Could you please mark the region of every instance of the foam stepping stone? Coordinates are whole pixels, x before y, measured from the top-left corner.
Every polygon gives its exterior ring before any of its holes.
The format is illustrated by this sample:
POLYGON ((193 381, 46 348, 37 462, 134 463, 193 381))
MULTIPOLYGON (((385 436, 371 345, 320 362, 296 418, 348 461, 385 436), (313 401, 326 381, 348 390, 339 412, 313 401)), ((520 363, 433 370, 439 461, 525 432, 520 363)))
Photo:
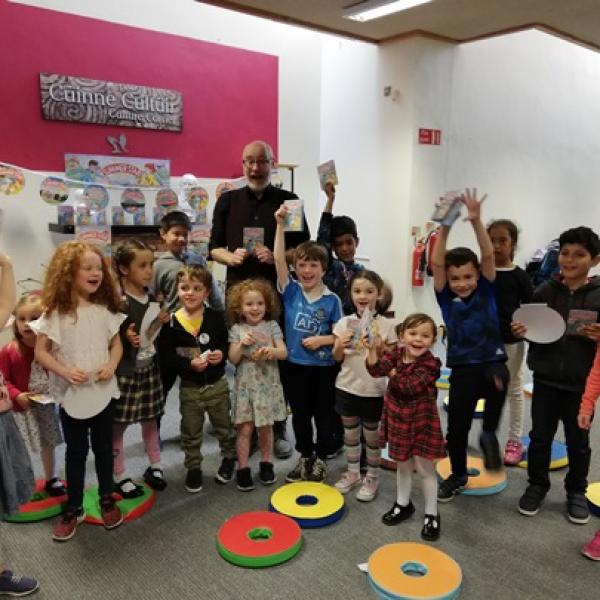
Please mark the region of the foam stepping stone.
MULTIPOLYGON (((463 495, 473 495, 477 496, 490 495, 498 493, 505 489, 507 485, 506 475, 504 470, 496 471, 487 471, 484 466, 484 462, 482 458, 468 455, 467 458, 467 466, 468 480, 466 486, 460 493, 463 495)), ((436 463, 436 470, 438 477, 442 480, 446 479, 451 473, 450 459, 447 457, 436 463)))
POLYGON ((451 600, 458 597, 462 583, 462 570, 456 561, 442 551, 424 544, 408 542, 402 542, 384 545, 371 554, 368 563, 368 582, 378 597, 388 600, 451 600))
POLYGON ((287 484, 277 489, 271 496, 269 510, 291 517, 301 528, 316 528, 329 525, 341 519, 345 510, 344 497, 336 488, 322 483, 310 482, 300 482, 287 484))
MULTIPOLYGON (((143 490, 143 494, 137 498, 129 499, 124 498, 118 493, 113 493, 113 497, 122 513, 125 521, 131 521, 140 517, 149 510, 154 504, 156 492, 145 483, 135 482, 143 490)), ((83 506, 85 513, 85 522, 92 524, 99 525, 103 524, 99 505, 98 486, 93 486, 85 491, 84 495, 83 506)))
POLYGON ((450 385, 449 378, 451 373, 451 369, 447 368, 442 368, 440 372, 440 376, 436 382, 436 387, 439 389, 449 389, 450 385))
MULTIPOLYGON (((566 444, 557 440, 552 441, 551 454, 551 458, 549 468, 551 470, 556 470, 568 466, 568 456, 566 444)), ((516 466, 526 469, 528 464, 527 457, 527 449, 531 439, 527 436, 523 436, 521 439, 524 449, 522 460, 516 466)))
MULTIPOLYGON (((473 417, 474 418, 479 419, 483 418, 484 413, 485 409, 485 399, 481 398, 477 402, 473 417)), ((446 412, 448 412, 449 400, 449 396, 446 396, 443 401, 443 407, 446 412)))
POLYGON ((274 512, 264 511, 254 511, 240 514, 229 519, 222 525, 217 534, 217 548, 220 555, 229 562, 238 566, 253 568, 270 567, 289 560, 300 551, 302 544, 302 536, 300 527, 294 520, 288 517, 274 512))
MULTIPOLYGON (((67 494, 54 497, 49 495, 45 489, 46 481, 42 479, 36 481, 34 491, 30 500, 26 503, 20 506, 18 513, 11 515, 4 515, 3 519, 8 522, 16 523, 35 522, 55 517, 61 514, 63 509, 63 505, 67 500, 67 494)), ((66 482, 62 482, 66 487, 66 482)))
POLYGON ((586 497, 590 510, 595 516, 600 517, 600 482, 596 482, 589 484, 586 493, 586 497))

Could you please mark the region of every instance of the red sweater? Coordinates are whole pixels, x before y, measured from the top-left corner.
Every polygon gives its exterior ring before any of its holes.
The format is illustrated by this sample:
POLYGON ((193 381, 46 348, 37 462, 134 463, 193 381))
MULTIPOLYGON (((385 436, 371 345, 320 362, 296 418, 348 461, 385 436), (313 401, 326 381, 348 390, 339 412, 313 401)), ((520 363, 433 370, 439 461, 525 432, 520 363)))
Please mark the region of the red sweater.
POLYGON ((31 369, 31 365, 34 359, 34 349, 28 347, 14 340, 0 349, 0 370, 4 377, 6 386, 15 411, 22 412, 23 410, 15 400, 18 395, 28 390, 31 369))

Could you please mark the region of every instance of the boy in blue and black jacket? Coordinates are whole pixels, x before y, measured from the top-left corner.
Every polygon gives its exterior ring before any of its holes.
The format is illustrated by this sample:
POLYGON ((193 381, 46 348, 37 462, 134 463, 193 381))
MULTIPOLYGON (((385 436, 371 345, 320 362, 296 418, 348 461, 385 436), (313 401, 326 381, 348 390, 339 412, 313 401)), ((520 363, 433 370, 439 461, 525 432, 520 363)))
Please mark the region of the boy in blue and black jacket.
MULTIPOLYGON (((566 324, 565 334, 556 342, 549 344, 530 343, 527 363, 533 372, 532 427, 528 452, 528 470, 529 484, 518 505, 519 512, 527 516, 536 515, 550 487, 548 473, 551 455, 551 445, 560 419, 563 423, 568 453, 569 467, 564 483, 567 496, 567 516, 573 523, 584 524, 589 520, 589 512, 585 496, 591 454, 588 431, 578 428, 577 417, 581 398, 600 337, 600 277, 589 277, 589 271, 600 261, 600 241, 596 233, 586 226, 566 230, 559 238, 560 251, 558 257, 560 274, 537 287, 531 300, 535 303, 544 303, 561 314, 566 324)), ((522 323, 512 322, 512 329, 516 336, 526 337, 526 328, 522 323)))

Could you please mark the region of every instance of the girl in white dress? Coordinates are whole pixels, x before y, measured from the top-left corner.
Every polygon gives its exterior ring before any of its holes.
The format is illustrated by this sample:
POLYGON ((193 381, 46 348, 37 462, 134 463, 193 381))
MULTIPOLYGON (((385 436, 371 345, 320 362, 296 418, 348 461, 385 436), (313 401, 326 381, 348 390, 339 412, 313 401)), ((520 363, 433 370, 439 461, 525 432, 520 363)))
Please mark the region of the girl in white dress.
POLYGON ((123 353, 118 329, 125 316, 119 312, 120 300, 109 264, 99 248, 79 241, 70 241, 59 246, 51 260, 46 275, 43 293, 44 315, 29 326, 37 333, 35 352, 36 360, 50 372, 51 395, 61 404, 60 413, 66 445, 66 472, 68 487, 68 498, 63 515, 54 528, 53 537, 56 541, 65 541, 73 536, 78 524, 84 519, 83 496, 86 463, 90 437, 95 459, 101 513, 105 528, 111 529, 121 524, 123 517, 112 496, 113 486, 113 461, 112 438, 114 400, 119 394, 115 371, 123 353))

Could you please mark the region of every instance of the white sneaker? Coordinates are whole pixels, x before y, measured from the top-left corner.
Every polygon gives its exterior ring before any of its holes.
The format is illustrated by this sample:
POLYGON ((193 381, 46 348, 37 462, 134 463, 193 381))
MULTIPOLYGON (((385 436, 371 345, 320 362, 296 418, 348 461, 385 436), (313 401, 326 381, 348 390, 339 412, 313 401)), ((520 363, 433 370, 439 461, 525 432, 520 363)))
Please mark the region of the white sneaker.
POLYGON ((341 494, 346 494, 352 489, 358 485, 360 485, 362 481, 359 473, 347 471, 341 476, 341 478, 334 486, 341 494))
POLYGON ((356 495, 356 499, 360 501, 367 502, 372 501, 376 497, 378 489, 379 483, 378 477, 370 475, 366 475, 363 480, 362 484, 356 495))

